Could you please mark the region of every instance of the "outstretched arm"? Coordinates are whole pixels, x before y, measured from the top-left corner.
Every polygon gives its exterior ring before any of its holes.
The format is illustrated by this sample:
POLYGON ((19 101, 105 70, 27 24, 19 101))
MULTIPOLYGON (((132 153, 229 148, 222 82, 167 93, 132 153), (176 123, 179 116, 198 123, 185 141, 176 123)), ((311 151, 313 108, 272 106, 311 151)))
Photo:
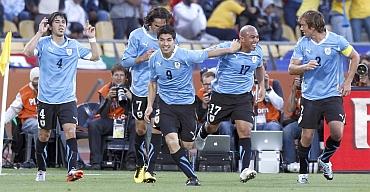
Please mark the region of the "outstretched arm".
POLYGON ((215 57, 231 53, 234 53, 238 51, 239 49, 240 51, 240 46, 241 46, 239 41, 237 40, 233 40, 230 47, 228 48, 220 48, 210 49, 207 51, 208 55, 208 57, 215 57))

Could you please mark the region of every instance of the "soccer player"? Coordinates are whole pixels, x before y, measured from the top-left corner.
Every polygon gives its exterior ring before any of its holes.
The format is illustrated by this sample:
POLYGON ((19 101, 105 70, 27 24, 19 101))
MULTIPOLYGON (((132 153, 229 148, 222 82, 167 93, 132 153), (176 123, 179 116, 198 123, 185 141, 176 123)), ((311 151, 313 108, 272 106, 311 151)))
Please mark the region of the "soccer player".
POLYGON ((236 40, 224 48, 215 49, 206 51, 204 50, 192 51, 181 48, 175 45, 176 34, 174 30, 171 26, 167 25, 159 29, 157 36, 159 43, 160 50, 158 50, 151 56, 149 61, 150 73, 150 79, 148 91, 148 102, 145 114, 145 120, 149 122, 149 117, 153 110, 153 105, 156 95, 158 86, 159 94, 160 121, 159 123, 171 155, 175 162, 188 178, 186 185, 191 186, 198 186, 200 184, 186 155, 185 151, 179 144, 180 138, 183 146, 187 149, 192 149, 195 136, 196 123, 195 112, 195 92, 192 79, 193 64, 201 63, 209 57, 219 56, 228 53, 233 53, 240 49, 240 45, 236 40))
MULTIPOLYGON (((131 90, 133 96, 132 101, 132 113, 135 119, 136 134, 136 138, 135 142, 137 165, 134 177, 134 183, 140 183, 144 182, 151 183, 157 181, 153 173, 155 166, 155 162, 161 146, 161 133, 158 126, 152 126, 156 129, 152 129, 151 142, 148 147, 145 144, 145 135, 147 131, 146 124, 144 120, 144 113, 147 106, 148 85, 149 79, 149 72, 148 59, 154 51, 158 49, 157 34, 159 27, 166 25, 171 17, 171 13, 162 7, 157 7, 152 9, 144 19, 145 23, 143 27, 137 29, 130 33, 127 49, 123 52, 122 65, 130 69, 132 77, 131 90), (145 151, 148 148, 148 153, 145 151), (147 159, 145 154, 147 154, 147 159)), ((155 113, 158 113, 157 108, 155 113)))
POLYGON ((325 23, 322 13, 315 11, 306 11, 299 19, 300 29, 305 34, 297 43, 289 65, 289 73, 293 75, 303 75, 302 86, 302 98, 301 102, 302 108, 301 114, 298 121, 300 127, 302 127, 301 139, 298 145, 298 153, 300 164, 300 168, 298 178, 298 183, 304 184, 308 183, 308 155, 311 145, 312 138, 318 123, 323 114, 330 128, 330 135, 327 139, 325 148, 318 159, 318 163, 323 172, 325 178, 328 180, 333 180, 332 164, 329 162, 330 158, 339 147, 342 137, 345 119, 345 113, 342 104, 342 97, 350 94, 351 88, 351 83, 359 62, 359 55, 344 37, 340 36, 325 29, 325 23), (348 75, 344 77, 343 63, 346 61, 347 56, 350 60, 350 65, 348 75))
POLYGON ((65 133, 67 147, 66 152, 66 156, 68 168, 67 182, 77 180, 83 177, 83 171, 76 170, 77 148, 76 134, 77 114, 76 97, 75 93, 76 85, 76 77, 78 58, 94 61, 99 59, 99 55, 96 43, 95 34, 95 28, 88 24, 86 26, 84 32, 89 39, 91 50, 83 47, 75 40, 65 37, 65 32, 67 23, 67 19, 65 13, 54 12, 48 18, 43 18, 39 25, 38 31, 26 45, 24 51, 27 56, 37 55, 39 62, 40 71, 38 95, 37 98, 38 102, 37 106, 39 130, 39 138, 36 144, 36 155, 38 170, 36 177, 36 181, 45 181, 46 171, 46 146, 50 136, 51 130, 55 128, 58 119, 65 133), (42 37, 47 31, 51 35, 42 37))
MULTIPOLYGON (((231 118, 235 123, 239 139, 239 147, 240 157, 242 161, 242 170, 240 177, 240 182, 245 182, 256 177, 256 171, 249 169, 251 154, 251 131, 254 120, 252 88, 254 84, 254 74, 258 82, 257 102, 263 101, 265 96, 265 87, 264 82, 265 70, 263 64, 263 53, 261 47, 257 44, 259 41, 259 34, 255 27, 247 25, 240 30, 239 37, 241 48, 239 51, 233 54, 229 54, 219 57, 218 68, 216 75, 216 80, 212 85, 211 101, 209 103, 207 118, 207 122, 201 127, 199 132, 195 141, 197 149, 201 151, 204 147, 206 138, 208 134, 215 133, 218 129, 220 122, 231 118)), ((231 43, 228 42, 217 45, 217 47, 227 47, 231 43)))

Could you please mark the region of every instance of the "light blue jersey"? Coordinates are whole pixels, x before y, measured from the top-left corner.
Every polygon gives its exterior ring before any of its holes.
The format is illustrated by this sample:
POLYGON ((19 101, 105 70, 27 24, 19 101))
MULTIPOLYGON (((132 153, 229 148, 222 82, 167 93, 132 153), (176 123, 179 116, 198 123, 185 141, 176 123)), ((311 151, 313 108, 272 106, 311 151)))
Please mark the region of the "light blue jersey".
POLYGON ((149 61, 150 69, 150 77, 151 81, 157 81, 157 86, 159 95, 162 100, 167 104, 175 104, 179 105, 188 104, 193 104, 195 99, 195 88, 194 90, 192 75, 193 77, 193 65, 201 63, 208 58, 208 53, 203 50, 189 50, 181 48, 176 46, 173 53, 171 57, 167 59, 163 57, 159 49, 152 55, 149 61))
POLYGON ((123 54, 122 59, 122 65, 127 68, 130 68, 132 79, 131 87, 130 89, 133 94, 140 97, 147 97, 148 93, 149 74, 149 70, 148 61, 143 62, 141 63, 135 64, 135 59, 139 56, 143 55, 147 50, 152 49, 158 50, 159 46, 157 40, 157 38, 148 33, 148 32, 143 26, 131 32, 129 38, 127 47, 123 54))
POLYGON ((343 65, 346 60, 346 58, 341 52, 350 46, 348 41, 343 37, 331 32, 327 32, 326 37, 319 43, 314 42, 311 38, 303 37, 298 41, 291 59, 296 59, 301 60, 302 64, 306 64, 311 60, 316 60, 320 65, 313 70, 304 72, 302 84, 302 96, 309 100, 317 100, 335 96, 341 96, 340 87, 344 81, 344 72, 343 65))
POLYGON ((40 70, 39 83, 38 95, 37 97, 39 101, 50 104, 59 104, 76 101, 76 77, 78 58, 88 59, 91 58, 91 49, 83 48, 80 43, 75 40, 65 37, 65 41, 61 46, 52 40, 51 36, 41 37, 35 49, 35 54, 38 58, 40 70))
MULTIPOLYGON (((254 83, 254 73, 257 67, 261 67, 263 64, 263 53, 261 47, 257 45, 256 49, 248 53, 242 52, 240 51, 232 54, 228 54, 218 57, 218 63, 217 67, 216 78, 212 84, 212 90, 219 93, 228 94, 243 94, 251 91, 254 83)), ((216 46, 222 48, 230 47, 231 42, 224 42, 216 46)))

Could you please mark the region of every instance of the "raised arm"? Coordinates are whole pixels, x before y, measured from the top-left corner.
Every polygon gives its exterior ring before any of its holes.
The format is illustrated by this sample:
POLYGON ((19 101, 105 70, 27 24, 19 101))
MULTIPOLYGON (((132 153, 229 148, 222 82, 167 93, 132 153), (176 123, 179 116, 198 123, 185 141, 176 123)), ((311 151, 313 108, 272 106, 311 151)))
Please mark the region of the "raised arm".
POLYGON ((34 51, 36 47, 39 40, 48 29, 49 28, 49 24, 47 24, 48 20, 45 16, 41 21, 39 25, 39 27, 38 31, 25 46, 24 51, 23 51, 25 55, 31 57, 29 56, 34 56, 34 51))
POLYGON ((95 36, 96 32, 95 27, 91 26, 88 21, 87 21, 86 25, 84 29, 84 34, 88 37, 91 49, 91 53, 92 53, 90 60, 92 61, 96 61, 99 60, 100 56, 98 50, 95 36))

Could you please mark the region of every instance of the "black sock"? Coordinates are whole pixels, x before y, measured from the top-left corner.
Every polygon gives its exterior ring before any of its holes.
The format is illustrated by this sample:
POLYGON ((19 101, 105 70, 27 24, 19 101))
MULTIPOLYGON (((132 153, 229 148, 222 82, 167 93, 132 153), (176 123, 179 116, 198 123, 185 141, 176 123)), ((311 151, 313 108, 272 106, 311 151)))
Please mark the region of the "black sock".
POLYGON ((137 166, 141 167, 144 166, 145 162, 145 134, 141 136, 137 135, 137 132, 136 135, 135 142, 136 158, 137 166))
POLYGON ((38 139, 37 138, 36 147, 36 159, 38 170, 46 171, 46 161, 47 157, 46 148, 47 142, 42 142, 38 139))
POLYGON ((76 168, 77 156, 78 153, 77 142, 76 138, 71 138, 66 140, 67 150, 66 149, 67 159, 67 163, 68 173, 71 170, 76 168))
POLYGON ((172 156, 172 157, 179 167, 187 177, 188 178, 197 178, 197 177, 194 172, 192 167, 186 155, 185 149, 181 148, 175 153, 170 155, 172 156))
POLYGON ((162 135, 160 134, 152 134, 151 138, 151 142, 149 146, 148 159, 148 165, 147 172, 153 173, 154 169, 155 169, 155 165, 158 154, 161 148, 162 139, 162 135))
POLYGON ((205 126, 206 128, 206 123, 203 123, 200 128, 200 136, 203 140, 204 139, 210 134, 206 131, 205 126))
POLYGON ((244 170, 245 168, 249 168, 251 156, 251 139, 249 138, 242 138, 240 139, 239 140, 239 146, 240 158, 242 162, 242 169, 240 170, 244 170))
POLYGON ((322 155, 320 155, 320 158, 322 162, 328 163, 330 158, 340 146, 340 142, 342 141, 336 141, 331 138, 331 136, 329 136, 326 141, 326 145, 323 151, 322 155))
POLYGON ((308 166, 309 162, 308 161, 308 157, 309 151, 311 146, 306 147, 302 146, 301 141, 299 141, 298 148, 298 155, 300 166, 299 173, 302 174, 307 174, 308 172, 308 166))

